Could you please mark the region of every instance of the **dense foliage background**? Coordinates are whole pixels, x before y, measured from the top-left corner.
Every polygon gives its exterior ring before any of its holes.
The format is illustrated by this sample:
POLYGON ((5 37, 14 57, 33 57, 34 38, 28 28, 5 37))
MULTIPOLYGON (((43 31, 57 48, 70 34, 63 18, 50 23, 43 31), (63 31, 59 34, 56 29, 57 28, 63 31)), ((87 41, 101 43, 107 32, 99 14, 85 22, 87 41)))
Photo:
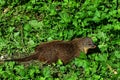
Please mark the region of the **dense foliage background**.
POLYGON ((120 1, 118 0, 62 0, 9 0, 0 0, 0 55, 6 55, 8 59, 11 56, 17 57, 21 57, 23 55, 30 55, 30 53, 34 52, 34 50, 35 46, 42 42, 44 42, 54 40, 70 40, 76 37, 91 37, 96 44, 97 44, 101 51, 101 52, 88 55, 84 55, 82 52, 80 57, 76 58, 66 65, 63 65, 60 60, 59 62, 55 64, 51 65, 43 65, 39 62, 33 62, 23 64, 19 64, 14 62, 7 62, 0 64, 0 77, 1 79, 10 80, 26 80, 30 79, 37 80, 119 80, 120 78, 120 1), (26 67, 26 64, 30 65, 26 67))

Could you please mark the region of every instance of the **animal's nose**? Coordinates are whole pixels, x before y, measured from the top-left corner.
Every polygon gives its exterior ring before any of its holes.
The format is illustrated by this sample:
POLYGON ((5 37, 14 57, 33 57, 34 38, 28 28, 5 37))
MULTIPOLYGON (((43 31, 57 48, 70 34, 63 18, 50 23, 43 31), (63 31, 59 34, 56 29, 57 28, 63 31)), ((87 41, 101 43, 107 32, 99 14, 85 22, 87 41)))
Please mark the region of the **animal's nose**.
POLYGON ((96 45, 93 44, 92 47, 95 48, 96 48, 96 45))

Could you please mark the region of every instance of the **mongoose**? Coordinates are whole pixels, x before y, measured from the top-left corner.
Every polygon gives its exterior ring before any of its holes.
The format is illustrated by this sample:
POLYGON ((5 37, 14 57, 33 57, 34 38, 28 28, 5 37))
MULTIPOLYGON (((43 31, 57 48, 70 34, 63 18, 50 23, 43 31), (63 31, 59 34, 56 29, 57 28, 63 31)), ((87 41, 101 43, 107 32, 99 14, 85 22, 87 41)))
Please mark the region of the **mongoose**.
POLYGON ((15 59, 5 60, 6 61, 11 61, 24 62, 32 60, 37 60, 50 64, 54 62, 58 61, 59 58, 65 65, 67 63, 72 59, 79 56, 80 54, 80 52, 84 52, 86 55, 88 51, 88 49, 94 49, 96 47, 93 43, 92 39, 90 38, 76 38, 70 41, 55 41, 44 43, 40 45, 35 48, 35 52, 34 54, 24 58, 15 59))

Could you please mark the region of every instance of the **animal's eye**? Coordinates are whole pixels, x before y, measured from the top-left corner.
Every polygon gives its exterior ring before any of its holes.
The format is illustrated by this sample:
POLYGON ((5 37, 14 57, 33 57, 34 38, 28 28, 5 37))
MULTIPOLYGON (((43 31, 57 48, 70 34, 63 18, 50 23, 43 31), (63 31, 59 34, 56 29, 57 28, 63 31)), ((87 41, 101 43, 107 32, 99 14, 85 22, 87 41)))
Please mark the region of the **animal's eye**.
POLYGON ((88 45, 92 45, 90 42, 88 45))

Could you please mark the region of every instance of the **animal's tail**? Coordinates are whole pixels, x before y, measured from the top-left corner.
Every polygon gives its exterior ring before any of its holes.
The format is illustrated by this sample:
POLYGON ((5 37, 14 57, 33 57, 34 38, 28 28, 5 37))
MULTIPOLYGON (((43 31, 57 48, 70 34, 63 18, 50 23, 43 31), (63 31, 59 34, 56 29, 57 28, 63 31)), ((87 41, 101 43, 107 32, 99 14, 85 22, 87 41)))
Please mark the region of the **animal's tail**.
POLYGON ((26 62, 32 60, 34 60, 38 59, 38 55, 36 54, 35 54, 28 56, 29 57, 15 59, 7 59, 3 61, 11 61, 22 62, 26 62))

